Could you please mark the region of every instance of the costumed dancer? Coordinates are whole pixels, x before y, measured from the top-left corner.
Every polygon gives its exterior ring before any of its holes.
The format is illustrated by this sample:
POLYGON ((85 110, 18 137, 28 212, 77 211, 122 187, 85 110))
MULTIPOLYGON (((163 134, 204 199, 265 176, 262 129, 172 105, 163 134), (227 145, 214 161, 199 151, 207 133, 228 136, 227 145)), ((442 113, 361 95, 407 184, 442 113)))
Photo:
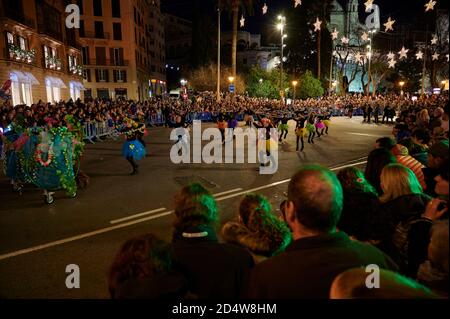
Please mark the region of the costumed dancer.
POLYGON ((134 121, 130 119, 125 119, 126 124, 126 128, 122 132, 126 135, 126 140, 123 145, 122 150, 122 154, 131 165, 133 170, 130 175, 134 175, 138 174, 138 166, 136 162, 140 160, 145 157, 146 151, 144 146, 138 139, 138 132, 143 130, 143 124, 139 125, 134 121))
MULTIPOLYGON (((227 124, 228 136, 232 136, 232 139, 235 139, 234 130, 237 126, 238 128, 238 122, 236 118, 237 115, 235 113, 231 113, 229 116, 228 122, 227 124)), ((230 138, 231 140, 231 137, 230 138)))
MULTIPOLYGON (((272 157, 271 150, 271 145, 270 140, 275 137, 277 141, 277 135, 273 137, 272 134, 271 129, 275 128, 275 126, 269 118, 265 117, 261 119, 258 115, 259 119, 259 123, 255 122, 252 124, 257 128, 263 128, 265 129, 264 136, 259 136, 259 133, 258 136, 258 143, 261 142, 265 143, 266 155, 269 159, 270 160, 268 162, 264 162, 264 154, 261 150, 259 153, 260 166, 269 166, 272 161, 270 159, 272 157)), ((278 143, 274 143, 275 146, 278 143)))
POLYGON ((220 130, 222 142, 223 145, 225 142, 225 130, 227 127, 227 122, 223 116, 224 115, 220 114, 217 121, 217 128, 220 130))
POLYGON ((314 125, 315 121, 315 117, 314 114, 310 114, 307 121, 306 128, 309 134, 308 135, 308 143, 313 144, 314 144, 315 131, 315 127, 314 125))
POLYGON ((299 141, 301 141, 301 147, 300 151, 303 151, 304 147, 304 137, 306 137, 307 133, 308 133, 306 127, 307 118, 301 115, 295 119, 296 121, 296 151, 300 150, 299 149, 299 141))
POLYGON ((182 115, 178 114, 175 117, 174 129, 175 128, 176 129, 176 133, 178 138, 176 142, 173 144, 177 145, 176 144, 180 143, 181 146, 178 151, 178 155, 182 155, 182 149, 184 149, 187 153, 189 149, 188 140, 188 138, 186 134, 186 129, 187 129, 189 125, 186 121, 185 114, 182 115))
POLYGON ((322 134, 324 129, 325 129, 325 124, 323 122, 323 117, 322 115, 318 115, 317 118, 317 120, 315 124, 316 132, 318 138, 320 138, 322 134), (321 132, 318 131, 321 130, 321 132))
POLYGON ((284 139, 286 139, 288 133, 289 127, 287 123, 288 123, 289 119, 286 115, 284 113, 282 118, 279 118, 279 123, 278 130, 281 132, 279 138, 279 142, 280 142, 284 139), (283 134, 284 132, 284 136, 283 138, 283 134))
MULTIPOLYGON (((324 116, 323 123, 325 126, 325 134, 329 135, 328 134, 328 131, 331 124, 331 112, 328 112, 328 114, 324 116)), ((323 134, 323 129, 322 131, 322 136, 323 134)))

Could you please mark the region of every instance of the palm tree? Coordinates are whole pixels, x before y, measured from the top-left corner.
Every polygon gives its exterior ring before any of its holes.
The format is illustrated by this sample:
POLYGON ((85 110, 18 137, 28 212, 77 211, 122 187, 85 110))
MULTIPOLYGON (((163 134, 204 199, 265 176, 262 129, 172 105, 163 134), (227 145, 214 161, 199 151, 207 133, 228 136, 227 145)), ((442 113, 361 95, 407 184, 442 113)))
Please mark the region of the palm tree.
POLYGON ((226 10, 232 14, 232 43, 231 62, 232 76, 236 77, 236 66, 237 44, 238 18, 239 12, 240 7, 244 12, 248 12, 249 14, 253 14, 253 8, 254 0, 223 0, 218 2, 222 8, 226 10))

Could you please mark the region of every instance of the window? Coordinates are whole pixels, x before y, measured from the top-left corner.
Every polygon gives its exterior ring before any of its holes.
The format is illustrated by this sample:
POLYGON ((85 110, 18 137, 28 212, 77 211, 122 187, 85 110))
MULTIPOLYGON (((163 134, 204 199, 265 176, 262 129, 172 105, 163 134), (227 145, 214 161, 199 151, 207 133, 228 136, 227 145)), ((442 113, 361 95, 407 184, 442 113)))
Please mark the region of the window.
POLYGON ((102 0, 93 0, 94 16, 102 16, 102 0))
POLYGON ((80 20, 79 36, 81 37, 85 37, 85 29, 84 20, 80 20))
POLYGON ((90 69, 84 69, 83 72, 83 77, 87 82, 91 82, 91 76, 90 69))
POLYGON ((88 65, 90 64, 89 57, 89 47, 82 47, 82 57, 83 65, 88 65))
POLYGON ((12 73, 10 75, 11 85, 11 89, 12 101, 13 105, 23 104, 30 105, 32 104, 32 94, 31 83, 29 82, 24 82, 24 79, 19 79, 19 78, 16 74, 12 73))
POLYGON ((14 44, 14 37, 12 33, 8 32, 6 32, 7 42, 9 44, 14 44))
POLYGON ((114 70, 114 82, 126 82, 126 70, 114 70))
POLYGON ((134 8, 134 22, 137 23, 137 11, 135 7, 134 8))
POLYGON ((119 18, 121 17, 120 4, 120 0, 111 0, 112 12, 112 17, 119 18))
POLYGON ((156 66, 155 65, 151 65, 151 70, 152 72, 156 72, 156 66))
POLYGON ((110 58, 113 65, 124 65, 123 54, 123 48, 110 48, 110 58))
POLYGON ((95 47, 96 63, 98 65, 106 65, 106 48, 104 47, 95 47))
POLYGON ((80 15, 81 15, 85 14, 83 12, 83 0, 77 0, 77 4, 80 10, 80 15))
POLYGON ((26 42, 24 38, 19 36, 18 38, 18 42, 20 49, 25 50, 26 50, 26 42))
POLYGON ((46 79, 46 88, 47 98, 47 102, 51 103, 55 102, 59 102, 61 98, 60 95, 60 87, 53 85, 50 79, 46 79))
POLYGON ((98 38, 104 38, 103 22, 99 21, 95 21, 94 23, 95 33, 95 37, 98 38))
POLYGON ((96 81, 99 82, 109 82, 109 77, 108 70, 106 69, 96 69, 96 81))
POLYGON ((75 101, 81 97, 81 95, 80 84, 76 82, 72 81, 71 81, 69 85, 70 87, 70 96, 73 101, 75 101))
POLYGON ((116 40, 122 40, 122 36, 121 23, 113 23, 113 39, 116 40))

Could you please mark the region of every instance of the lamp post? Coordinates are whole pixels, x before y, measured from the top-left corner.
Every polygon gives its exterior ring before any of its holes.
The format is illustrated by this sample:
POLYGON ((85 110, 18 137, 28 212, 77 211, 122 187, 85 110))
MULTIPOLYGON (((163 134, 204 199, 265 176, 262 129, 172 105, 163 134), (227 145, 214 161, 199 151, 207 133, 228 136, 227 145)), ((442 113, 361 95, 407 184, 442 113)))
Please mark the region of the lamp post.
POLYGON ((401 90, 401 96, 403 96, 403 87, 405 83, 404 81, 400 81, 399 83, 401 90))
POLYGON ((220 53, 221 41, 221 2, 222 1, 218 0, 218 10, 217 8, 218 14, 218 38, 217 57, 217 80, 216 95, 216 99, 218 103, 220 100, 220 79, 221 65, 220 67, 221 59, 220 53))
POLYGON ((284 39, 288 36, 284 34, 284 30, 286 22, 286 18, 283 16, 279 15, 278 18, 279 22, 277 25, 278 30, 280 30, 281 44, 281 48, 280 69, 280 98, 282 101, 284 97, 283 82, 283 68, 284 48, 284 39))
POLYGON ((299 82, 295 80, 291 82, 293 83, 292 84, 294 88, 293 97, 293 102, 295 102, 296 96, 296 87, 298 83, 299 82))
MULTIPOLYGON (((235 78, 233 76, 229 76, 228 78, 229 84, 229 89, 230 93, 232 93, 235 91, 232 92, 231 89, 232 86, 234 82, 235 78)), ((234 90, 234 88, 232 89, 234 90)))
POLYGON ((367 95, 371 94, 370 93, 370 88, 372 80, 371 69, 371 61, 373 53, 372 52, 373 49, 372 40, 373 35, 376 33, 376 29, 373 29, 368 31, 369 33, 369 45, 367 46, 368 50, 367 54, 366 54, 368 58, 368 80, 367 95))

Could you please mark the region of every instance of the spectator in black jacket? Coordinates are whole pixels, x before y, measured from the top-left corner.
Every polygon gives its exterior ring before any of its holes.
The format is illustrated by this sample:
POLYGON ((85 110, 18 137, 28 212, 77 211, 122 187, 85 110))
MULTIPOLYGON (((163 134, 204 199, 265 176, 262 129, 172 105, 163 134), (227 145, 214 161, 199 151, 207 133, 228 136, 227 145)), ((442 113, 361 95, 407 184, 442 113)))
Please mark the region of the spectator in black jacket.
POLYGON ((175 211, 176 219, 174 225, 174 231, 172 243, 175 261, 180 270, 187 277, 190 292, 200 298, 212 298, 227 299, 239 297, 243 283, 253 264, 252 256, 243 248, 230 244, 222 244, 218 242, 215 228, 218 221, 218 212, 215 199, 209 191, 199 184, 193 184, 183 188, 175 198, 175 211))
MULTIPOLYGON (((436 193, 434 191, 436 182, 435 177, 439 174, 439 170, 446 167, 442 164, 449 159, 449 144, 448 140, 444 140, 436 143, 431 146, 428 152, 428 163, 427 167, 422 169, 424 174, 426 186, 426 193, 432 196, 436 196, 436 193)), ((448 165, 446 168, 448 169, 448 165)))
POLYGON ((336 227, 341 214, 343 202, 343 195, 342 188, 336 176, 329 170, 319 166, 306 166, 293 176, 288 187, 288 199, 285 205, 286 218, 293 234, 293 242, 287 247, 286 251, 261 263, 253 269, 245 295, 251 298, 262 298, 271 299, 328 298, 332 281, 340 273, 351 268, 365 266, 369 264, 377 264, 381 268, 396 269, 396 265, 383 253, 373 246, 356 241, 352 241, 345 232, 337 232, 336 227))

